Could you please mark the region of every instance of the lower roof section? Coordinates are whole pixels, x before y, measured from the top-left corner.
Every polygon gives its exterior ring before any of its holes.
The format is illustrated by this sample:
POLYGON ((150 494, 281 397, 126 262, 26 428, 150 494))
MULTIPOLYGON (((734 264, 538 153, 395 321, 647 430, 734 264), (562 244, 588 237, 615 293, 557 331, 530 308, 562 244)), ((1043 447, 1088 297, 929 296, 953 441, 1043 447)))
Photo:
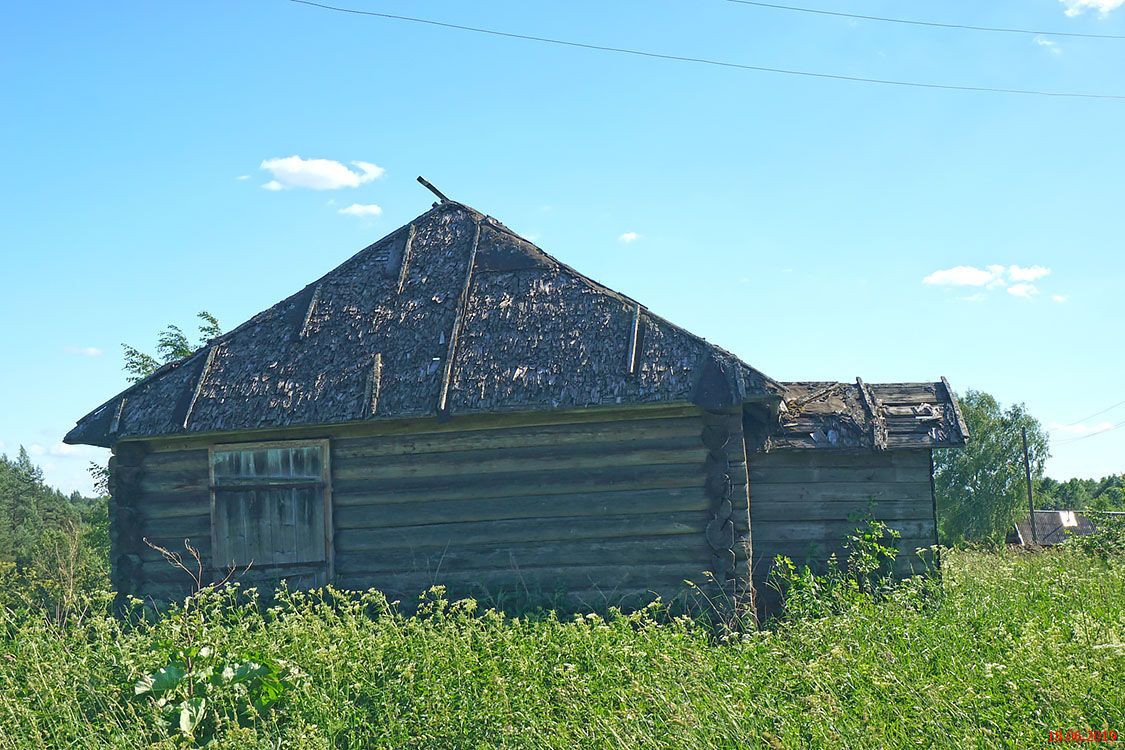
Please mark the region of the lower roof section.
POLYGON ((914 448, 957 447, 965 444, 968 434, 955 394, 945 378, 936 382, 869 384, 857 378, 854 383, 831 382, 784 382, 785 392, 778 424, 766 441, 764 450, 787 449, 863 449, 880 450, 914 448))

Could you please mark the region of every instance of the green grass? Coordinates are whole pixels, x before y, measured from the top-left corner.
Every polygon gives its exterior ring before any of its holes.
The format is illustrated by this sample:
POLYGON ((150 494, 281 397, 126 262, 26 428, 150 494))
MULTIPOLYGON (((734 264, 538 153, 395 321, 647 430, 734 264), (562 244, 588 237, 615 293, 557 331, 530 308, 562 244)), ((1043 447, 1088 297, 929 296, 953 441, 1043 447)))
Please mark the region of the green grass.
MULTIPOLYGON (((188 744, 149 695, 134 696, 136 680, 166 664, 169 652, 190 642, 210 647, 215 665, 252 658, 279 666, 291 682, 276 707, 257 719, 219 719, 214 746, 321 748, 694 748, 1039 747, 1047 744, 1047 729, 1113 729, 1125 736, 1125 565, 1061 549, 1042 553, 948 551, 939 591, 906 585, 882 603, 865 602, 825 619, 785 623, 766 631, 719 638, 704 625, 641 614, 604 619, 507 619, 463 605, 438 605, 422 617, 370 616, 383 607, 377 595, 286 599, 265 614, 213 600, 194 614, 173 614, 151 625, 131 625, 98 613, 59 627, 29 608, 0 608, 0 747, 23 748, 184 746, 188 744)), ((231 687, 212 699, 211 707, 236 706, 240 688, 231 687)))

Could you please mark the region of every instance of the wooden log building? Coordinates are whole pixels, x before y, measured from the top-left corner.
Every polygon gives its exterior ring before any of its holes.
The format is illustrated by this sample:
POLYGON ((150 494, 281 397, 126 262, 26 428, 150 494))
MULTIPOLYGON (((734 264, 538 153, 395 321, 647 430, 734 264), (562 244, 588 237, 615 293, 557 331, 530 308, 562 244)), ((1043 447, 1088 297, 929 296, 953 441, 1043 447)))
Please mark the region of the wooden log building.
POLYGON ((685 581, 744 594, 752 582, 760 587, 774 554, 823 559, 853 527, 848 516, 874 502, 876 514, 901 531, 903 549, 935 542, 931 450, 965 443, 966 429, 949 384, 782 383, 559 262, 495 220, 459 203, 446 200, 291 296, 119 394, 81 419, 64 441, 111 448, 112 580, 119 593, 168 600, 187 593, 190 583, 143 540, 177 550, 189 538, 217 578, 230 566, 252 564, 247 581, 269 585, 286 578, 292 586, 374 587, 407 603, 434 583, 512 609, 543 605, 579 610, 644 604, 656 594, 673 601, 694 590, 685 581))

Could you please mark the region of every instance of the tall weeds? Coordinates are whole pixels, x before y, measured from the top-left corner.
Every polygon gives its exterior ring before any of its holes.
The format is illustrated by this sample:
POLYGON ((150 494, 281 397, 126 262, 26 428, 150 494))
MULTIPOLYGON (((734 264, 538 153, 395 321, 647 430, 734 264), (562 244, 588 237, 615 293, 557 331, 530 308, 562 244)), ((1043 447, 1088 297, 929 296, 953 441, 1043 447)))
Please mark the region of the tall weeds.
POLYGON ((321 748, 698 748, 1035 747, 1046 743, 1048 729, 1122 729, 1125 718, 1125 562, 1063 549, 1036 553, 945 550, 941 581, 915 581, 850 600, 824 616, 789 616, 764 629, 719 634, 708 621, 671 617, 657 605, 628 615, 509 618, 468 601, 449 602, 440 589, 427 592, 415 615, 405 616, 377 592, 277 592, 268 607, 237 587, 202 592, 187 608, 177 606, 158 619, 113 617, 109 598, 91 601, 85 616, 60 623, 10 588, 0 593, 0 748, 112 747, 321 748), (143 689, 174 663, 172 688, 143 689), (185 699, 205 699, 204 709, 180 723, 185 699), (192 670, 185 669, 186 629, 191 629, 192 670))

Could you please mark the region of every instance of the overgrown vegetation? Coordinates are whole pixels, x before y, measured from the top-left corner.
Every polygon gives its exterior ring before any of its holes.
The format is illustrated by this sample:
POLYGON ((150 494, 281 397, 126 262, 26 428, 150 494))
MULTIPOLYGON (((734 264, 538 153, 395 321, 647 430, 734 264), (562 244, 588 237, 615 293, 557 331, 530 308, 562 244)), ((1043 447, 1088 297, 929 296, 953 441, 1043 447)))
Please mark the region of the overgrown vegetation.
MULTIPOLYGON (((901 535, 882 521, 869 516, 857 521, 857 527, 845 541, 846 561, 842 567, 834 552, 829 558, 823 572, 814 571, 808 564, 798 566, 788 557, 778 556, 771 567, 769 583, 780 595, 781 616, 802 620, 843 612, 866 600, 879 601, 900 585, 894 575, 894 563, 900 553, 896 544, 901 535)), ((931 550, 929 558, 937 551, 931 550)))
POLYGON ((236 590, 212 591, 156 620, 110 617, 107 596, 98 608, 61 625, 7 586, 0 614, 0 748, 185 746, 205 744, 216 748, 717 747, 1029 747, 1044 744, 1049 729, 1120 729, 1125 713, 1125 561, 1093 558, 1076 549, 1036 552, 945 551, 941 579, 912 579, 900 586, 854 596, 828 616, 793 615, 760 632, 721 635, 702 621, 670 618, 654 607, 631 615, 507 618, 493 611, 479 612, 474 602, 447 602, 434 590, 414 617, 401 616, 376 592, 354 596, 331 590, 310 594, 281 591, 268 609, 236 590))
POLYGON ((90 498, 76 493, 66 495, 45 485, 41 469, 34 464, 22 447, 15 459, 0 455, 0 570, 5 571, 9 585, 17 585, 43 607, 59 617, 83 604, 89 593, 104 590, 108 585, 108 543, 106 497, 90 498))
MULTIPOLYGON (((277 592, 266 607, 252 590, 209 587, 159 617, 137 600, 124 618, 116 614, 107 584, 105 501, 52 491, 24 451, 0 466, 0 748, 90 747, 339 748, 595 747, 616 748, 746 747, 750 748, 1023 747, 1044 745, 1051 730, 1118 730, 1125 724, 1125 520, 1101 515, 1096 535, 1072 538, 1059 549, 1037 551, 942 549, 942 575, 893 581, 897 537, 888 525, 867 518, 848 540, 846 556, 819 572, 779 559, 774 582, 783 597, 782 615, 762 630, 719 628, 711 621, 672 616, 658 604, 636 613, 564 618, 548 613, 513 620, 470 601, 450 602, 439 588, 425 594, 416 614, 407 617, 377 592, 277 592)), ((1009 444, 986 441, 982 453, 964 464, 946 463, 944 479, 973 489, 984 509, 960 509, 951 517, 967 537, 991 538, 1020 508, 1018 483, 1010 476, 986 478, 984 461, 1006 457, 1009 444)), ((1001 420, 1008 434, 1020 423, 1018 415, 1001 420)))
POLYGON ((971 436, 965 448, 935 450, 935 481, 939 503, 938 508, 939 538, 945 545, 968 541, 1001 542, 1017 518, 1027 519, 1026 484, 1023 463, 1021 431, 1027 430, 1031 470, 1034 479, 1041 479, 1049 452, 1048 437, 1038 422, 1021 403, 1004 408, 988 393, 969 390, 959 396, 960 405, 971 436))
POLYGON ((162 365, 185 358, 221 334, 221 326, 215 316, 205 310, 199 312, 196 317, 199 321, 196 342, 191 342, 179 326, 172 324, 167 325, 157 336, 156 355, 151 355, 128 344, 122 344, 124 360, 123 368, 130 383, 136 383, 152 374, 162 365))

